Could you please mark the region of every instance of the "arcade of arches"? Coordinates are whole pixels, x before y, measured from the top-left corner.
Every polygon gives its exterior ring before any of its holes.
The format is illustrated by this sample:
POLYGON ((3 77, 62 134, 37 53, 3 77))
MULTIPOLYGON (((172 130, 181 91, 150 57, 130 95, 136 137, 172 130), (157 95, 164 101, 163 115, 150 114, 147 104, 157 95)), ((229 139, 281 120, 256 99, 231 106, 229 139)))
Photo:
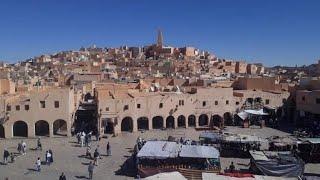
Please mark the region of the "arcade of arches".
MULTIPOLYGON (((48 136, 52 135, 51 133, 50 135, 50 127, 49 122, 48 122, 45 120, 39 120, 35 122, 34 127, 34 135, 31 131, 31 136, 35 135, 36 136, 48 136)), ((29 133, 28 135, 29 128, 27 123, 23 121, 19 120, 21 121, 17 121, 13 124, 12 129, 13 137, 28 137, 29 133)), ((67 123, 65 120, 59 119, 53 122, 53 135, 59 135, 67 136, 67 123)), ((4 130, 1 130, 1 128, 4 126, 0 126, 0 132, 0 137, 4 137, 4 130)))

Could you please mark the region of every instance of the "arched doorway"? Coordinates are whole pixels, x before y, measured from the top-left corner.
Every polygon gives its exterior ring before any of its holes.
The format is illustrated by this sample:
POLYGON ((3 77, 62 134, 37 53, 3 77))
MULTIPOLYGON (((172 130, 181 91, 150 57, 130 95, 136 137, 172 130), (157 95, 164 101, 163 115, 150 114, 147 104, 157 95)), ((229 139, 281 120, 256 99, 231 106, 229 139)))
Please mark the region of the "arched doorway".
POLYGON ((13 125, 13 136, 28 137, 28 127, 27 123, 26 123, 23 121, 16 121, 13 125))
POLYGON ((153 117, 152 122, 152 128, 155 129, 159 129, 163 128, 163 117, 159 116, 155 116, 157 117, 153 117))
POLYGON ((67 136, 67 124, 65 120, 59 119, 55 121, 54 120, 53 127, 53 133, 54 135, 58 135, 67 136))
POLYGON ((36 122, 35 125, 35 135, 38 136, 49 136, 49 126, 48 122, 47 122, 43 120, 40 120, 36 122))
POLYGON ((139 117, 137 121, 138 129, 139 130, 148 130, 149 128, 149 121, 147 117, 140 117, 140 119, 139 117))
POLYGON ((4 125, 0 125, 0 138, 5 138, 5 130, 3 126, 4 125))
POLYGON ((172 116, 168 116, 166 119, 166 128, 175 128, 174 119, 174 117, 172 116))
POLYGON ((191 127, 195 127, 196 125, 196 119, 195 115, 189 115, 188 120, 188 126, 191 127))
POLYGON ((222 123, 222 117, 218 115, 213 115, 211 119, 211 124, 212 126, 221 127, 222 123))
POLYGON ((205 114, 201 114, 199 117, 199 126, 207 126, 208 124, 208 119, 209 119, 207 115, 205 114))
POLYGON ((234 124, 233 120, 232 115, 230 112, 226 112, 226 114, 225 112, 223 116, 224 122, 225 124, 229 126, 233 125, 234 124))
POLYGON ((113 134, 114 132, 114 124, 112 120, 113 119, 107 118, 103 119, 102 121, 104 128, 104 134, 113 134))
POLYGON ((178 117, 178 127, 186 127, 186 120, 185 116, 181 115, 178 117))
POLYGON ((133 130, 133 121, 131 117, 126 117, 122 119, 121 126, 121 131, 125 131, 132 132, 133 130))

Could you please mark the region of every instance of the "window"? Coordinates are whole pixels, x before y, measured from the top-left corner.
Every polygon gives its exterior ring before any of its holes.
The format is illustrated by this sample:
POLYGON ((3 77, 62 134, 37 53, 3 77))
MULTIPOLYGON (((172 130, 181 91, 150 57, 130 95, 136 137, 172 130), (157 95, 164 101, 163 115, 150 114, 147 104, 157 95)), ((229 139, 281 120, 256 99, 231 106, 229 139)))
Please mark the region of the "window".
POLYGON ((137 104, 137 108, 140 109, 141 108, 141 104, 137 104))
POLYGON ((11 106, 9 105, 8 104, 6 110, 9 111, 11 111, 11 106))
POLYGON ((215 101, 215 105, 218 105, 218 101, 215 101))
POLYGON ((109 111, 109 107, 105 107, 107 108, 104 110, 109 111))
POLYGON ((226 105, 230 104, 229 103, 229 100, 226 100, 226 105))
POLYGON ((129 106, 127 105, 124 106, 124 111, 128 110, 129 108, 129 106))
POLYGON ((316 98, 316 104, 320 104, 320 98, 316 98))
POLYGON ((302 96, 302 101, 305 101, 305 96, 302 96))
POLYGON ((265 105, 266 103, 268 105, 270 102, 269 98, 268 100, 267 98, 265 101, 265 105))
POLYGON ((163 108, 163 103, 160 103, 159 106, 159 108, 163 108))
POLYGON ((182 101, 182 106, 184 106, 184 100, 180 100, 182 101))
POLYGON ((203 107, 207 106, 206 105, 206 101, 203 101, 202 104, 203 107))
POLYGON ((17 105, 16 107, 16 111, 20 111, 20 105, 17 105))
POLYGON ((29 110, 29 105, 25 105, 25 110, 29 110))
POLYGON ((236 101, 236 105, 239 105, 239 103, 240 102, 236 101))
POLYGON ((41 108, 45 108, 45 101, 40 101, 40 106, 41 108))
POLYGON ((59 101, 54 101, 54 106, 55 108, 59 108, 59 101))

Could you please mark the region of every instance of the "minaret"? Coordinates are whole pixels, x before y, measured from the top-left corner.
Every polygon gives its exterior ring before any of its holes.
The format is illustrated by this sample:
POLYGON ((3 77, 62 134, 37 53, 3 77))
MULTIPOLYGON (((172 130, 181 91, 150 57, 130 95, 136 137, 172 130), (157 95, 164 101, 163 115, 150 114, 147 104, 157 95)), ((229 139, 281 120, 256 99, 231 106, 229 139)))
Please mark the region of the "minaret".
POLYGON ((162 33, 160 29, 158 29, 158 34, 157 41, 157 45, 158 47, 162 47, 163 45, 163 38, 162 33))

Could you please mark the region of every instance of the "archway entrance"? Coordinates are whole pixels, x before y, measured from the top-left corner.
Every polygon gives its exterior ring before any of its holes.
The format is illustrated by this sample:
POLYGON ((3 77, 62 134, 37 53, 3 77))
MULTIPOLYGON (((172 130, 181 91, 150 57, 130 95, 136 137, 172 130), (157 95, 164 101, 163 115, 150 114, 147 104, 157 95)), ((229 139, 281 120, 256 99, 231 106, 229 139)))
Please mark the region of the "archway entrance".
POLYGON ((35 135, 38 136, 49 136, 49 126, 48 122, 47 122, 43 120, 40 120, 36 122, 35 125, 35 135))
POLYGON ((28 127, 27 123, 26 123, 23 121, 16 121, 13 125, 13 136, 28 137, 28 127))
POLYGON ((159 116, 155 116, 157 117, 153 117, 152 122, 152 128, 155 129, 159 129, 163 128, 163 117, 159 116))
POLYGON ((139 117, 137 121, 138 129, 139 130, 148 130, 149 128, 149 122, 147 117, 140 117, 140 119, 139 117))
POLYGON ((114 124, 112 120, 113 119, 107 118, 103 119, 102 118, 102 122, 104 127, 104 134, 113 134, 114 132, 114 124))
POLYGON ((207 126, 208 124, 208 119, 209 119, 207 115, 205 114, 203 114, 199 116, 199 126, 207 126))
POLYGON ((195 127, 196 125, 196 119, 195 115, 190 115, 188 118, 188 126, 191 127, 195 127))
POLYGON ((232 116, 230 112, 226 112, 226 114, 225 112, 223 116, 224 122, 227 126, 230 126, 234 124, 232 116))
POLYGON ((56 135, 67 136, 67 124, 65 120, 59 119, 55 121, 54 120, 53 127, 53 134, 56 135))
POLYGON ((172 116, 168 116, 166 119, 166 128, 175 128, 174 119, 174 117, 172 116))
POLYGON ((121 126, 121 131, 125 131, 132 132, 133 130, 133 121, 131 117, 124 117, 126 118, 122 119, 121 126))
POLYGON ((5 131, 3 125, 0 125, 0 138, 5 138, 5 131))
POLYGON ((178 127, 186 127, 186 120, 185 116, 181 115, 178 117, 178 127))
POLYGON ((221 116, 217 115, 213 115, 211 119, 211 125, 218 127, 221 127, 222 123, 222 119, 221 116))

